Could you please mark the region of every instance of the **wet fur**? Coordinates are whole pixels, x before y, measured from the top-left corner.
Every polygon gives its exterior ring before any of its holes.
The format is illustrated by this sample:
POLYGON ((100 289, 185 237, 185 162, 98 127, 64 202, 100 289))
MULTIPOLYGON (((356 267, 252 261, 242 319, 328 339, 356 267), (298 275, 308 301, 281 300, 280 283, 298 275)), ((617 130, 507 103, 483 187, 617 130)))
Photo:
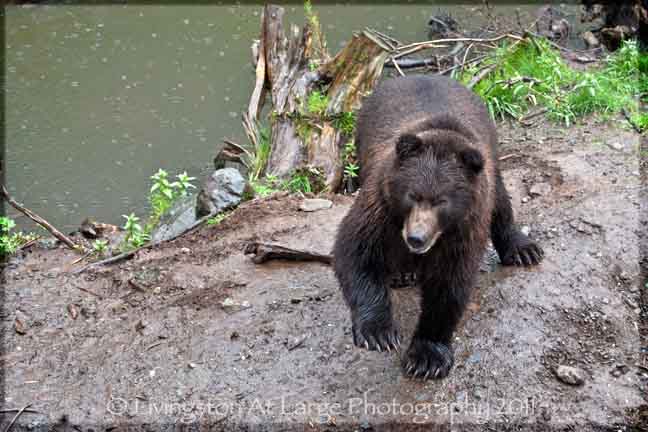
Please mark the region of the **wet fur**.
POLYGON ((407 375, 438 378, 448 375, 453 363, 451 339, 467 303, 490 235, 504 264, 536 264, 541 258, 542 250, 515 228, 509 199, 498 171, 496 150, 497 134, 486 108, 474 94, 449 78, 420 76, 394 79, 383 82, 364 103, 358 119, 356 141, 361 168, 361 192, 340 226, 334 249, 334 270, 351 313, 354 343, 365 348, 379 350, 396 348, 400 343, 400 336, 393 321, 388 283, 398 273, 414 273, 422 290, 422 311, 413 339, 403 359, 403 367, 407 375), (407 199, 412 191, 431 197, 444 194, 452 204, 439 213, 438 222, 445 230, 432 248, 423 255, 411 254, 403 238, 402 229, 412 205, 407 199), (425 143, 422 147, 414 137, 425 143))

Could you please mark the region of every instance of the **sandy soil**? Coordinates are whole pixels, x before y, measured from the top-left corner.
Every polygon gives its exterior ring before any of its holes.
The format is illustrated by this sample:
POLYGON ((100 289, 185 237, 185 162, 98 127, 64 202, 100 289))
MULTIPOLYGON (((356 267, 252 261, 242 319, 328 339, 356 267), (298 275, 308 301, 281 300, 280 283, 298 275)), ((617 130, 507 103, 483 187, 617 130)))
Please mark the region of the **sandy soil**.
MULTIPOLYGON (((335 197, 333 208, 312 213, 298 212, 299 196, 248 202, 220 225, 202 228, 120 264, 74 274, 76 255, 62 248, 33 247, 6 265, 2 315, 4 386, 3 409, 19 409, 30 403, 33 412, 22 412, 12 430, 64 430, 97 430, 111 424, 148 429, 174 429, 176 424, 193 423, 191 430, 368 430, 645 430, 648 407, 644 398, 648 374, 640 332, 640 241, 646 230, 640 223, 641 186, 637 154, 638 136, 621 126, 621 119, 602 126, 591 121, 567 129, 542 121, 533 127, 500 124, 502 166, 520 222, 542 245, 547 255, 543 264, 533 269, 503 268, 490 250, 474 297, 456 341, 456 367, 445 381, 415 381, 402 377, 397 353, 368 352, 352 346, 349 317, 331 269, 324 264, 273 262, 257 266, 241 252, 248 241, 263 240, 325 253, 330 250, 337 225, 353 200, 349 197, 335 197), (559 381, 553 372, 560 363, 584 370, 585 384, 572 387, 559 381)), ((404 289, 394 292, 398 321, 408 336, 416 320, 417 290, 404 289)), ((3 431, 16 411, 2 414, 3 431)))

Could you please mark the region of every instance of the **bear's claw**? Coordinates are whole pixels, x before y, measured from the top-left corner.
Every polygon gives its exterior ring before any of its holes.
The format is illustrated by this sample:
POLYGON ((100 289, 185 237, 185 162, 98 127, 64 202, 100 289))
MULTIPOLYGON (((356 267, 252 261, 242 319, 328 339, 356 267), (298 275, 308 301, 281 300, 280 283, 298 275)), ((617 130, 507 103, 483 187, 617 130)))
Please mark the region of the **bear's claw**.
POLYGON ((518 232, 510 242, 506 251, 501 256, 502 264, 507 265, 528 266, 540 264, 544 256, 544 252, 541 247, 528 237, 520 232, 518 232))
POLYGON ((362 325, 354 325, 352 330, 353 334, 354 344, 359 347, 372 351, 376 350, 380 352, 384 350, 391 352, 392 349, 398 351, 400 344, 400 339, 399 332, 392 323, 383 326, 373 325, 366 322, 362 325))
POLYGON ((454 357, 450 348, 443 343, 420 339, 414 339, 408 349, 402 364, 406 375, 415 378, 420 378, 424 380, 431 378, 437 379, 446 377, 449 373, 454 363, 454 357))

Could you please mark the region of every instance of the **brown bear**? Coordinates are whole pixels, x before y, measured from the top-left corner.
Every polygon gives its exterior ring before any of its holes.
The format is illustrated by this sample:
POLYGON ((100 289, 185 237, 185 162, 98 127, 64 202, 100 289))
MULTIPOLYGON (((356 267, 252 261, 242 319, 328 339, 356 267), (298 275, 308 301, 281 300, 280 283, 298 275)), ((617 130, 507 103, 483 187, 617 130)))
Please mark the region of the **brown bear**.
POLYGON ((389 281, 399 274, 412 274, 422 291, 421 315, 410 345, 401 361, 407 376, 441 378, 447 376, 454 362, 450 340, 468 301, 489 236, 503 264, 534 265, 542 260, 543 250, 515 227, 510 200, 497 168, 496 129, 485 106, 475 94, 454 80, 441 76, 409 76, 385 80, 364 102, 358 116, 356 142, 361 169, 361 189, 352 207, 340 225, 334 247, 334 270, 351 313, 353 340, 356 345, 372 350, 390 350, 400 345, 400 336, 392 318, 389 281))

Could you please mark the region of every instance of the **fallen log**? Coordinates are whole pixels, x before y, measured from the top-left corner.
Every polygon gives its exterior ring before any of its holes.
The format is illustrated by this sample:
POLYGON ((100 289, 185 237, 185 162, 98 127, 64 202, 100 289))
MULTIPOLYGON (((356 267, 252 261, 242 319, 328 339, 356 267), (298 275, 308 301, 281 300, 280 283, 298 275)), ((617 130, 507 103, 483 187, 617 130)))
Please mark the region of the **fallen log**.
POLYGON ((281 245, 253 242, 246 245, 244 252, 247 255, 252 255, 252 261, 257 264, 264 263, 271 260, 309 261, 320 262, 326 264, 331 264, 333 258, 331 254, 326 255, 302 250, 289 248, 281 245))

